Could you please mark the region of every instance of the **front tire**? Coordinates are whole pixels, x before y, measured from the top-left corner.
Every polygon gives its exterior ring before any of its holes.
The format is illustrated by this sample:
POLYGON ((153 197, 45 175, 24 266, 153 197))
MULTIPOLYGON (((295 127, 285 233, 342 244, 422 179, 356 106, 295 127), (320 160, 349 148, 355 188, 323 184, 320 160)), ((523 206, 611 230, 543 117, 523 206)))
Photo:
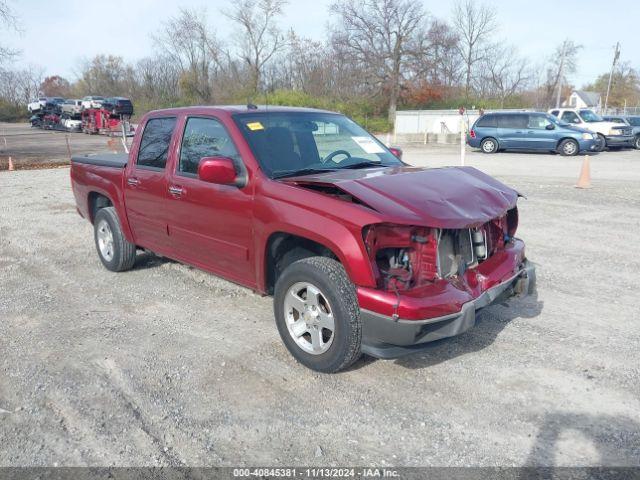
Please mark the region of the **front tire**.
POLYGON ((634 144, 634 148, 640 150, 640 135, 639 135, 635 137, 634 144))
POLYGON ((495 153, 498 151, 498 143, 496 139, 490 137, 482 140, 480 147, 482 152, 486 154, 490 154, 495 153))
POLYGON ((595 149, 596 152, 603 152, 606 148, 606 138, 601 134, 597 134, 598 138, 598 142, 595 149))
POLYGON ((109 270, 115 272, 119 272, 131 269, 135 263, 136 255, 136 246, 128 241, 123 235, 119 220, 114 207, 106 207, 99 210, 95 216, 94 223, 94 238, 98 255, 103 265, 109 270))
POLYGON ((577 141, 570 139, 564 139, 559 145, 558 149, 559 153, 563 156, 576 156, 579 152, 579 145, 577 141))
POLYGON ((315 371, 326 373, 332 373, 345 369, 360 357, 362 328, 355 286, 350 280, 343 267, 338 261, 324 257, 309 257, 295 262, 287 267, 276 282, 274 298, 274 308, 276 324, 283 342, 296 361, 315 371))

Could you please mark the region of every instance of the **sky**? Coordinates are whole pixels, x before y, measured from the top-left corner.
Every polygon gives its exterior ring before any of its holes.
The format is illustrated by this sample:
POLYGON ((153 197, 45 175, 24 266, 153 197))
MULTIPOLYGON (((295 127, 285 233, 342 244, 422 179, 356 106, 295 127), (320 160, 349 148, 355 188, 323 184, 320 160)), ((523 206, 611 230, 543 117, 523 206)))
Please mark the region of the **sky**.
MULTIPOLYGON (((22 33, 0 31, 0 43, 20 49, 23 55, 13 64, 17 68, 30 64, 44 68, 46 75, 58 74, 71 80, 75 78, 80 62, 101 53, 119 55, 131 61, 150 55, 154 48, 152 34, 158 31, 166 19, 177 13, 180 7, 206 8, 209 22, 221 40, 231 43, 233 31, 229 21, 220 14, 220 10, 229 6, 232 0, 110 0, 106 2, 93 0, 7 0, 21 21, 22 33)), ((527 58, 532 66, 542 65, 564 39, 569 38, 583 46, 578 61, 578 72, 568 79, 579 88, 592 81, 599 75, 609 71, 616 41, 621 41, 621 59, 640 69, 640 52, 636 21, 640 16, 640 1, 624 2, 624 10, 608 11, 599 0, 487 0, 497 9, 500 28, 496 38, 516 46, 521 55, 527 58)), ((290 0, 280 24, 283 29, 294 27, 298 34, 320 41, 326 39, 326 26, 331 21, 329 6, 333 0, 290 0)), ((452 1, 423 0, 424 7, 431 16, 441 19, 450 19, 452 1)))

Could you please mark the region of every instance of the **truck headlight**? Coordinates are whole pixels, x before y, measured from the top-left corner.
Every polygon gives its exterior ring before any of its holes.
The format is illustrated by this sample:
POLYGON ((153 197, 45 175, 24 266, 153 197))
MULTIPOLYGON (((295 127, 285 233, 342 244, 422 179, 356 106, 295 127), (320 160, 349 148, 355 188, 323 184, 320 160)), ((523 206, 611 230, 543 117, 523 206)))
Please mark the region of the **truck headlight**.
POLYGON ((583 133, 582 135, 582 139, 585 140, 591 140, 595 138, 595 136, 593 134, 589 133, 583 133))
POLYGON ((611 128, 609 131, 609 135, 611 136, 615 136, 623 134, 621 133, 623 132, 619 129, 611 128))

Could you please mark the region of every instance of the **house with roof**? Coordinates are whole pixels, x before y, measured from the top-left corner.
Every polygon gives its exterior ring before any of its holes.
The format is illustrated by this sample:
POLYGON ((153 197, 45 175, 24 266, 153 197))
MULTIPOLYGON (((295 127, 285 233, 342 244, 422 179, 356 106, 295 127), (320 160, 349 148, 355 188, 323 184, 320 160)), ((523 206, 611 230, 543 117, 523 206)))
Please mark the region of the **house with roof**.
POLYGON ((598 92, 574 90, 568 98, 562 103, 562 107, 569 108, 590 108, 599 111, 601 108, 601 96, 598 92))

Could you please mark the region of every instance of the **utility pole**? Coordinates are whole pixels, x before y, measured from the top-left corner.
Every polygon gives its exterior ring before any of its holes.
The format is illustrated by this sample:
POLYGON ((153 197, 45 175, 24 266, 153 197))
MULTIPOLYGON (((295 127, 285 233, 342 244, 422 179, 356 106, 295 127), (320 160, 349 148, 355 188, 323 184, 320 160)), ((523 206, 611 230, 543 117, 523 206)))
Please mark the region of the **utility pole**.
POLYGON ((607 114, 607 108, 610 91, 612 80, 613 75, 615 67, 620 55, 620 44, 621 43, 617 42, 615 47, 614 56, 613 60, 607 89, 604 106, 604 110, 603 114, 607 114))
POLYGON ((561 95, 564 69, 566 50, 566 45, 567 41, 565 40, 562 45, 561 60, 559 69, 558 82, 558 89, 556 99, 556 108, 559 108, 560 106, 561 95))

